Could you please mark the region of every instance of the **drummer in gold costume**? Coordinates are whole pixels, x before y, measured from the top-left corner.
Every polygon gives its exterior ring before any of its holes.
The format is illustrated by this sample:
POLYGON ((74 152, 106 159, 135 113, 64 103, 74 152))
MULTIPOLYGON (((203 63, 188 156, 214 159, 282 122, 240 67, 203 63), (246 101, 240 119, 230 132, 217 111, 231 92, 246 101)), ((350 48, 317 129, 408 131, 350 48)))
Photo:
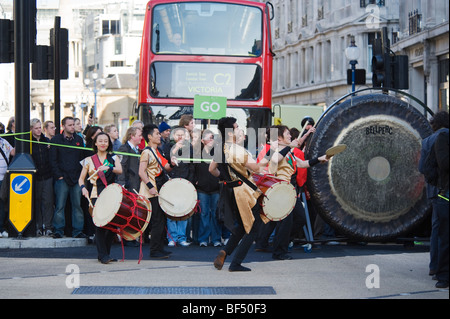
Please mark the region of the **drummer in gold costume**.
MULTIPOLYGON (((319 163, 328 161, 326 154, 320 157, 309 161, 304 161, 294 156, 291 152, 291 147, 298 147, 299 143, 297 139, 292 142, 290 132, 287 126, 280 125, 276 126, 272 126, 270 130, 276 130, 277 136, 271 136, 271 147, 268 153, 261 162, 265 162, 269 161, 268 172, 280 179, 292 183, 295 187, 296 181, 295 175, 297 171, 297 167, 302 168, 309 168, 319 163)), ((272 258, 278 260, 292 259, 288 252, 289 239, 293 222, 293 218, 294 214, 302 214, 303 209, 301 200, 297 199, 293 212, 281 221, 276 222, 272 221, 262 226, 259 232, 257 242, 257 246, 263 247, 276 226, 276 234, 273 243, 272 258)))
MULTIPOLYGON (((110 184, 114 183, 117 175, 122 173, 122 167, 120 161, 116 157, 111 155, 112 149, 112 143, 109 136, 105 133, 101 132, 94 138, 93 147, 95 153, 93 156, 85 158, 82 162, 83 168, 79 178, 79 184, 82 190, 82 195, 95 205, 96 200, 103 190, 110 184), (92 183, 93 185, 90 195, 85 186, 85 179, 89 176, 88 182, 92 183)), ((98 254, 98 258, 99 262, 106 264, 117 260, 110 257, 110 250, 115 234, 115 233, 110 230, 98 227, 96 227, 95 238, 98 254)))
POLYGON ((220 251, 218 255, 214 261, 214 265, 218 270, 222 269, 226 257, 230 255, 236 250, 235 255, 229 267, 229 271, 250 271, 250 269, 241 265, 249 250, 257 234, 258 227, 261 223, 260 210, 260 205, 256 202, 261 193, 256 192, 239 178, 228 165, 244 177, 252 182, 249 171, 259 171, 260 167, 252 157, 243 147, 236 144, 236 138, 240 132, 236 119, 231 117, 219 119, 218 128, 224 141, 222 150, 223 154, 215 154, 215 158, 211 163, 209 169, 210 173, 224 181, 226 185, 221 193, 222 199, 229 205, 225 212, 225 225, 229 228, 232 233, 224 249, 220 251), (238 223, 234 223, 235 219, 238 223))
POLYGON ((158 202, 158 192, 156 179, 159 175, 164 174, 162 167, 169 172, 175 165, 175 159, 170 163, 160 154, 157 148, 161 143, 161 136, 157 126, 152 123, 143 127, 143 136, 148 145, 141 154, 139 170, 139 175, 141 179, 139 194, 149 199, 151 203, 152 213, 150 223, 151 224, 150 257, 153 258, 164 259, 169 257, 170 252, 164 250, 164 245, 166 218, 158 202))

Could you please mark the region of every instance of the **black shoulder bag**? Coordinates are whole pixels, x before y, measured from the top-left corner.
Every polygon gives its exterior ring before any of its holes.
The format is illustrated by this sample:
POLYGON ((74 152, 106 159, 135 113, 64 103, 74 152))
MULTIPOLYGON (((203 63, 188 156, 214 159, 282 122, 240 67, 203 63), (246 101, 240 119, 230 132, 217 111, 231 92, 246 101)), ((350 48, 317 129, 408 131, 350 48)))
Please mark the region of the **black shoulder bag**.
POLYGON ((152 148, 148 146, 149 147, 145 147, 150 150, 153 156, 154 156, 162 170, 163 174, 159 175, 160 176, 155 177, 156 183, 157 185, 156 186, 158 190, 169 180, 171 179, 168 173, 165 169, 160 161, 158 156, 155 153, 152 148))

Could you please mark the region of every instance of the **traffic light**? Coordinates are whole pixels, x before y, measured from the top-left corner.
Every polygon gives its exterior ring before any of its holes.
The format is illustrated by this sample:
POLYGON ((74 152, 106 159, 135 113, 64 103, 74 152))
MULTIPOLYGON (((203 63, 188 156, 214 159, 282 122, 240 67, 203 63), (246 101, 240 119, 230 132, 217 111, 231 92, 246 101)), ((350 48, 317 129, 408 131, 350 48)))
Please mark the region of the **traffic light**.
MULTIPOLYGON (((55 42, 59 42, 59 59, 60 63, 59 65, 60 75, 60 79, 68 79, 68 74, 69 66, 68 62, 69 54, 69 47, 68 49, 69 42, 69 38, 68 29, 60 28, 59 31, 59 41, 54 40, 56 37, 55 32, 53 27, 50 31, 50 45, 54 51, 55 42)), ((52 60, 55 61, 55 59, 52 60)))
POLYGON ((374 39, 373 46, 372 69, 373 76, 372 79, 373 87, 378 87, 398 89, 409 89, 409 71, 408 56, 402 55, 396 55, 391 52, 387 29, 388 28, 384 27, 381 34, 381 38, 374 39))
POLYGON ((55 41, 55 34, 54 29, 50 29, 50 46, 37 46, 36 51, 36 62, 32 64, 32 80, 43 80, 54 79, 54 55, 55 43, 58 42, 59 44, 59 52, 60 56, 59 60, 60 62, 59 66, 60 72, 60 79, 68 79, 68 69, 69 71, 68 60, 69 53, 68 48, 68 30, 61 28, 59 32, 59 41, 55 41))
POLYGON ((0 63, 10 63, 14 62, 14 47, 13 43, 14 33, 14 25, 12 20, 5 19, 1 19, 0 22, 0 63))
POLYGON ((404 55, 396 55, 393 59, 393 66, 392 70, 393 74, 393 87, 396 89, 409 89, 409 63, 408 56, 404 55))
MULTIPOLYGON (((0 19, 0 63, 14 63, 14 20, 4 19, 0 19)), ((36 36, 37 32, 36 25, 36 0, 27 1, 27 6, 24 12, 24 19, 29 22, 27 25, 30 36, 28 45, 30 46, 28 51, 30 62, 34 62, 35 56, 34 50, 36 43, 36 36)))
POLYGON ((391 57, 389 53, 386 53, 383 43, 381 39, 375 39, 373 46, 372 71, 373 75, 372 79, 373 87, 381 87, 385 88, 388 87, 392 87, 391 57))
POLYGON ((383 54, 381 55, 377 55, 373 57, 372 62, 372 70, 373 74, 372 81, 374 87, 380 87, 387 88, 392 87, 392 72, 391 68, 392 64, 390 54, 383 54))
POLYGON ((396 55, 384 54, 382 55, 377 55, 373 56, 372 62, 373 82, 373 87, 378 87, 400 89, 409 89, 409 67, 408 56, 404 55, 396 55))
POLYGON ((32 80, 45 80, 53 78, 52 55, 52 49, 50 46, 46 46, 38 45, 36 48, 36 62, 32 64, 32 80))

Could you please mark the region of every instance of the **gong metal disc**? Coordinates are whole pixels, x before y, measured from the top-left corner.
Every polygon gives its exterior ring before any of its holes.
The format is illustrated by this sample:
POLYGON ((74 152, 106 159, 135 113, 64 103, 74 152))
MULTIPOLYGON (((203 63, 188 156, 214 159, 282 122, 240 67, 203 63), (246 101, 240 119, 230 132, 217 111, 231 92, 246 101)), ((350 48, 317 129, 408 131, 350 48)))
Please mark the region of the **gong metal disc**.
POLYGON ((433 133, 426 118, 415 108, 402 100, 386 95, 365 95, 348 100, 330 110, 318 123, 307 152, 307 158, 323 155, 328 148, 341 144, 347 145, 347 149, 329 160, 327 166, 318 165, 308 170, 308 188, 312 196, 313 203, 324 220, 345 235, 369 241, 392 239, 411 230, 428 215, 429 205, 426 198, 424 177, 418 171, 422 139, 433 133))

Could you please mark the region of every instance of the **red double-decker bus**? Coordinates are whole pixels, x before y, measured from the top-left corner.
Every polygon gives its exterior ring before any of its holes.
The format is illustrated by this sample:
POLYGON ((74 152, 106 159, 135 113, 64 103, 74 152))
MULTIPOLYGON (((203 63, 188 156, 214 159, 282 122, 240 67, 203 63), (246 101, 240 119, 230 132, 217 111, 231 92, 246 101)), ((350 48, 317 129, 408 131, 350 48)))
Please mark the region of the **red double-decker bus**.
POLYGON ((258 128, 270 125, 271 119, 272 87, 272 66, 273 54, 271 50, 270 21, 273 14, 272 4, 253 1, 235 0, 152 0, 147 3, 140 57, 139 90, 138 104, 139 108, 139 117, 146 123, 158 123, 165 121, 172 125, 177 125, 181 115, 193 112, 194 99, 195 95, 227 97, 227 115, 238 118, 240 126, 258 128))

